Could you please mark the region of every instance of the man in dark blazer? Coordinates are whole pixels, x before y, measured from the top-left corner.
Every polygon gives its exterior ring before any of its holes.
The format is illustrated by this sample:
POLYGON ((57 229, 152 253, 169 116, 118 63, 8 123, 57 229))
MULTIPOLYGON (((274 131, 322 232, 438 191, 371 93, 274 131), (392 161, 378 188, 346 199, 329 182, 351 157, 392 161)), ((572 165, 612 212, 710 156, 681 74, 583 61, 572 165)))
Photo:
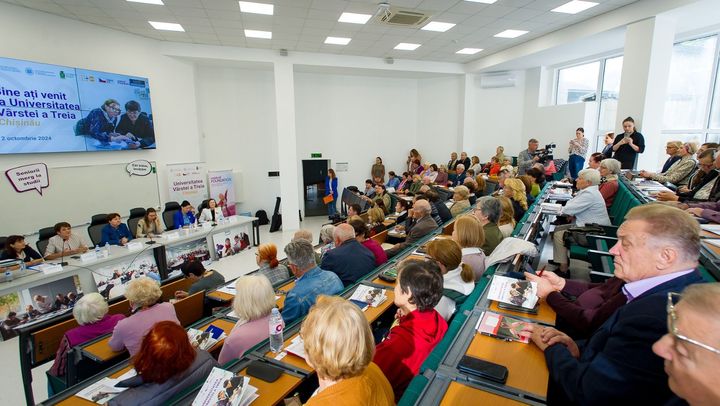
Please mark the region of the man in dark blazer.
POLYGON ((407 235, 405 241, 397 244, 391 248, 385 251, 388 257, 391 258, 412 244, 424 237, 437 228, 437 224, 433 219, 431 215, 431 208, 430 203, 426 200, 417 200, 413 205, 411 216, 417 221, 407 235))
POLYGON ((352 226, 348 224, 342 224, 335 227, 333 234, 335 248, 327 252, 323 257, 320 267, 323 270, 334 272, 341 280, 344 286, 347 287, 363 277, 375 268, 375 258, 372 252, 358 242, 355 238, 355 232, 352 226))
POLYGON ((667 332, 667 316, 666 309, 668 292, 681 292, 686 286, 702 282, 702 278, 697 270, 700 245, 700 226, 689 214, 673 207, 656 204, 647 204, 631 209, 617 233, 619 241, 610 251, 614 256, 615 276, 626 282, 622 290, 627 297, 627 304, 621 307, 586 341, 575 342, 566 334, 555 329, 536 326, 525 327, 532 332, 532 341, 544 352, 550 375, 547 404, 569 405, 648 404, 664 404, 672 398, 662 360, 653 354, 652 345, 667 332))

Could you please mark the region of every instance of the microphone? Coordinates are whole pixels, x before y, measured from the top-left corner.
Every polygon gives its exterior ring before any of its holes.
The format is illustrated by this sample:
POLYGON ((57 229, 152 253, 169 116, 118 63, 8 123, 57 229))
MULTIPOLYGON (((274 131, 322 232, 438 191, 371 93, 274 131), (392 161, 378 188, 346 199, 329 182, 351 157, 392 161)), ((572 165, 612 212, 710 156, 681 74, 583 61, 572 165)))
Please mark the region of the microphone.
MULTIPOLYGON (((153 234, 154 233, 150 233, 148 229, 148 233, 147 235, 149 239, 150 240, 146 242, 147 245, 151 245, 156 243, 156 241, 154 241, 152 236, 153 234)), ((154 229, 156 231, 157 231, 155 227, 154 229)), ((149 224, 148 227, 149 229, 149 224)))
POLYGON ((60 265, 63 266, 67 266, 69 262, 65 262, 64 259, 65 246, 67 242, 64 238, 61 252, 61 260, 60 265))

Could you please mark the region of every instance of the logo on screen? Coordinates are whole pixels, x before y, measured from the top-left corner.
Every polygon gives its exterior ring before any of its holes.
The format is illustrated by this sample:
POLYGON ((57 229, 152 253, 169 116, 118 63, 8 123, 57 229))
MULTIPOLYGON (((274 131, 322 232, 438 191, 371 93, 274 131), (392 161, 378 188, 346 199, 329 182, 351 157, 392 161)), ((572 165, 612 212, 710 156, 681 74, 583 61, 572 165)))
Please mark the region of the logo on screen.
POLYGON ((145 81, 143 80, 133 79, 129 79, 129 81, 130 85, 135 86, 145 87, 145 81))
POLYGON ((26 68, 25 71, 28 75, 33 75, 33 73, 34 73, 32 68, 26 68))
POLYGON ((98 78, 98 82, 103 83, 107 83, 107 80, 106 80, 102 78, 98 78))
POLYGON ((66 77, 65 73, 64 71, 60 71, 59 73, 59 77, 62 79, 65 79, 66 77))

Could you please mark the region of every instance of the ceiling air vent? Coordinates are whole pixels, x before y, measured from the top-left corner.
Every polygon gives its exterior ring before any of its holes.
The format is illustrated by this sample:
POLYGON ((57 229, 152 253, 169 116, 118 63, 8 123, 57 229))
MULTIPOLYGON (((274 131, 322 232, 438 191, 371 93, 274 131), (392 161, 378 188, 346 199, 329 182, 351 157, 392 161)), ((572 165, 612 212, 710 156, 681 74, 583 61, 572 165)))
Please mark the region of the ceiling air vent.
POLYGON ((430 17, 430 15, 425 13, 416 11, 400 10, 393 8, 389 8, 379 13, 377 18, 378 22, 397 26, 413 27, 423 25, 430 17))

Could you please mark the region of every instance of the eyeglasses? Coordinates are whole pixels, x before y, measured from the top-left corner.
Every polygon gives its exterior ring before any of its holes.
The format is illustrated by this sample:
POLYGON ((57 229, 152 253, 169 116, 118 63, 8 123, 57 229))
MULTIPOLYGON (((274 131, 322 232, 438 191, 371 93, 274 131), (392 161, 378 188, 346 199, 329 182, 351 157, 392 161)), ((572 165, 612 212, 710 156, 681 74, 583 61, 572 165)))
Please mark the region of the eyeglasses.
POLYGON ((720 350, 708 345, 680 334, 677 328, 676 329, 677 318, 675 310, 675 306, 681 297, 681 294, 672 292, 668 292, 667 312, 668 316, 668 331, 675 339, 699 346, 704 349, 720 355, 720 350))

